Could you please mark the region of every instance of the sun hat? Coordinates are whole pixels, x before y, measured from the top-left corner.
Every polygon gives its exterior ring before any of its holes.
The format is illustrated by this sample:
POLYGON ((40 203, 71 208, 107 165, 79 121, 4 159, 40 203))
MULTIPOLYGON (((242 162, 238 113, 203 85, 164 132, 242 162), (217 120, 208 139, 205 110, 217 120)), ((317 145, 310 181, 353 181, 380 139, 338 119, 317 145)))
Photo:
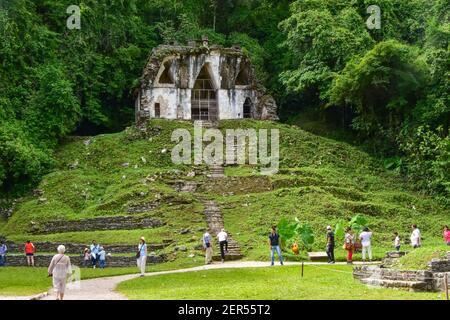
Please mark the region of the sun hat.
POLYGON ((142 237, 139 239, 145 242, 145 239, 146 238, 142 237))

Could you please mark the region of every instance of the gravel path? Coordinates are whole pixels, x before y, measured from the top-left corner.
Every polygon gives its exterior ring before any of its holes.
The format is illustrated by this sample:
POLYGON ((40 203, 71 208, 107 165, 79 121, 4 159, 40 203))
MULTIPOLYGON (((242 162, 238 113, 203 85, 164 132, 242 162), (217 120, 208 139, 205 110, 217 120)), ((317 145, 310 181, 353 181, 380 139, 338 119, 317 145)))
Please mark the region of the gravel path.
MULTIPOLYGON (((121 282, 139 277, 138 273, 137 274, 128 275, 82 280, 79 288, 68 288, 66 291, 65 300, 126 300, 126 297, 115 291, 116 286, 121 282)), ((266 262, 246 261, 233 261, 222 264, 223 263, 218 263, 190 268, 166 271, 147 273, 146 276, 155 276, 167 274, 181 273, 215 269, 234 268, 245 268, 266 267, 270 265, 266 262)), ((28 297, 0 296, 0 300, 28 300, 33 297, 28 297)), ((40 298, 40 300, 55 300, 55 297, 50 289, 48 296, 40 298)), ((305 262, 304 265, 328 265, 327 263, 315 262, 305 262)), ((285 265, 301 265, 301 262, 285 262, 285 265)), ((346 264, 345 263, 335 263, 339 265, 346 264)), ((362 264, 357 262, 354 264, 362 264)))

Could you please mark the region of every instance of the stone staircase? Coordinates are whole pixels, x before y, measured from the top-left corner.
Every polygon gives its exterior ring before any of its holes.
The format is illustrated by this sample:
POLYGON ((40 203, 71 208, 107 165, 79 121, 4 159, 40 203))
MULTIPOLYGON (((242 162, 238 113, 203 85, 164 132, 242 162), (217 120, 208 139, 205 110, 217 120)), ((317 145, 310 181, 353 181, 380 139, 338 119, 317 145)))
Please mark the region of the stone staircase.
MULTIPOLYGON (((207 200, 202 200, 205 209, 204 210, 205 215, 208 225, 208 231, 214 239, 215 246, 213 251, 214 253, 213 260, 220 260, 220 248, 216 237, 219 232, 224 228, 224 224, 222 214, 220 209, 215 201, 207 200)), ((240 260, 243 256, 239 246, 237 242, 233 239, 231 234, 228 232, 228 253, 226 253, 226 260, 240 260)))
POLYGON ((412 291, 433 291, 436 286, 433 273, 429 270, 399 270, 391 268, 400 257, 406 254, 405 252, 387 252, 382 264, 377 266, 373 266, 367 265, 355 267, 353 271, 353 277, 362 283, 370 286, 390 288, 394 288, 412 291))
POLYGON ((378 279, 364 278, 359 281, 364 284, 371 286, 381 287, 388 288, 402 289, 412 291, 422 292, 425 291, 429 291, 429 286, 427 282, 423 281, 398 280, 378 279))
POLYGON ((178 183, 177 181, 174 185, 175 190, 179 192, 189 193, 193 193, 196 191, 197 187, 197 182, 193 181, 179 181, 178 183))
POLYGON ((224 171, 224 167, 221 165, 215 165, 211 166, 211 172, 210 176, 213 178, 224 178, 225 176, 224 171))

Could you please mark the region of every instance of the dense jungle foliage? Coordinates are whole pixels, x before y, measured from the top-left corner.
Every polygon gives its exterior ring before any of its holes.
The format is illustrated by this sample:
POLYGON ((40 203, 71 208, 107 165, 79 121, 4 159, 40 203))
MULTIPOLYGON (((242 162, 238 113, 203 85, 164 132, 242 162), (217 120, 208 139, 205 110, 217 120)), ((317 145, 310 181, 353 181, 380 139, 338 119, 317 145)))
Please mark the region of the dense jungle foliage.
POLYGON ((73 134, 82 135, 118 131, 133 123, 135 89, 149 53, 158 44, 173 41, 182 43, 205 34, 212 43, 227 46, 239 43, 253 60, 259 78, 279 102, 281 121, 296 124, 307 118, 313 120, 312 131, 340 132, 385 161, 386 170, 395 170, 404 175, 419 189, 448 201, 450 193, 450 106, 449 99, 450 57, 449 48, 450 26, 449 18, 450 0, 444 0, 163 0, 64 0, 0 0, 0 191, 12 195, 21 194, 37 183, 53 165, 53 151, 63 137, 73 134), (66 28, 67 7, 76 3, 81 9, 81 30, 66 28), (365 23, 368 18, 367 7, 374 4, 381 8, 381 29, 369 30, 365 23))

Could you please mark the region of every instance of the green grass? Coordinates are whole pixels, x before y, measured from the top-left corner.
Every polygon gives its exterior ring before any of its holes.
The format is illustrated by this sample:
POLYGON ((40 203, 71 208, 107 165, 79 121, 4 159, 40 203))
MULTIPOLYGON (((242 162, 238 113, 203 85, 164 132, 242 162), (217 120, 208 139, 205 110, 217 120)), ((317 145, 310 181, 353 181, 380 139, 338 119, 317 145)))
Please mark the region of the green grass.
POLYGON ((157 300, 172 299, 200 300, 229 299, 245 300, 262 299, 291 299, 295 300, 310 299, 354 300, 365 299, 378 299, 382 300, 391 299, 443 299, 442 293, 414 293, 398 290, 374 288, 368 288, 352 278, 351 267, 345 266, 305 266, 304 277, 300 277, 300 270, 298 266, 288 266, 290 267, 228 269, 204 271, 164 275, 131 280, 119 284, 118 291, 124 294, 131 299, 153 299, 157 300))
MULTIPOLYGON (((0 267, 0 296, 26 296, 38 294, 46 291, 50 289, 52 284, 52 279, 47 277, 47 268, 41 268, 37 267, 33 268, 25 267, 0 267)), ((80 275, 82 280, 104 277, 115 276, 138 273, 137 267, 129 267, 125 268, 106 268, 104 269, 80 268, 80 275)), ((181 258, 176 261, 159 264, 147 264, 146 272, 155 272, 173 270, 177 269, 194 267, 201 264, 205 261, 200 258, 181 258)))
POLYGON ((400 269, 405 270, 405 269, 416 270, 424 270, 428 269, 428 264, 432 259, 437 258, 444 258, 449 250, 448 245, 442 244, 438 247, 423 247, 415 249, 409 248, 409 253, 399 259, 393 267, 396 269, 400 269))
MULTIPOLYGON (((191 122, 155 120, 150 123, 147 135, 141 137, 133 127, 119 133, 71 139, 63 143, 57 153, 57 168, 43 179, 37 188, 43 192, 42 196, 29 195, 20 200, 12 217, 7 221, 0 222, 0 234, 12 240, 22 242, 26 240, 59 242, 90 243, 93 238, 103 244, 136 244, 136 239, 144 235, 150 243, 159 243, 166 239, 172 239, 174 243, 162 251, 172 260, 185 259, 188 254, 202 254, 195 248, 206 225, 201 202, 192 195, 175 191, 172 184, 179 180, 195 180, 201 185, 198 191, 204 197, 216 200, 222 210, 226 227, 239 243, 247 260, 266 260, 268 256, 267 237, 270 227, 284 217, 292 221, 296 217, 311 225, 316 239, 313 249, 323 251, 325 246, 325 227, 342 219, 347 220, 358 213, 368 218, 368 225, 374 232, 374 257, 379 260, 393 245, 393 232, 398 230, 404 242, 408 240, 412 223, 418 224, 424 237, 424 244, 429 248, 440 247, 442 226, 450 222, 450 209, 442 206, 434 199, 415 191, 402 175, 385 171, 379 161, 352 145, 309 133, 296 126, 266 121, 220 121, 220 130, 247 128, 280 130, 280 173, 269 177, 260 177, 258 166, 227 166, 224 173, 231 178, 212 181, 203 175, 187 176, 192 167, 171 164, 171 132, 177 128, 193 129, 191 122), (30 234, 31 221, 36 224, 49 223, 55 219, 73 220, 105 216, 129 215, 128 208, 141 204, 157 204, 156 208, 141 214, 161 219, 166 225, 155 229, 75 232, 35 235, 30 234), (186 245, 189 252, 181 253, 173 251, 176 245, 186 245), (189 229, 191 233, 181 234, 180 229, 189 229), (48 199, 43 203, 38 202, 39 196, 48 199)), ((343 261, 345 253, 341 248, 342 239, 337 239, 336 257, 343 261)), ((284 252, 289 260, 306 259, 306 252, 297 257, 284 252)))

